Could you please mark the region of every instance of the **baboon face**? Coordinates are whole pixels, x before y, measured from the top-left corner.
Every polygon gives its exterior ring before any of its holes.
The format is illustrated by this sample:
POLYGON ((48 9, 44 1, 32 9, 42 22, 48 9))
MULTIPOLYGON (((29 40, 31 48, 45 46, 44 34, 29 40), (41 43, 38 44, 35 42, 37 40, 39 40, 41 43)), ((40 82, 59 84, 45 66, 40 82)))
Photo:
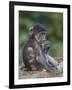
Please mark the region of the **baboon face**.
POLYGON ((45 40, 46 40, 46 34, 48 33, 44 32, 40 32, 39 34, 38 32, 35 36, 36 40, 40 43, 45 40))
POLYGON ((43 31, 44 32, 37 33, 35 36, 36 39, 39 43, 43 51, 43 52, 47 53, 49 48, 51 47, 51 43, 47 40, 46 35, 47 37, 47 32, 43 31))

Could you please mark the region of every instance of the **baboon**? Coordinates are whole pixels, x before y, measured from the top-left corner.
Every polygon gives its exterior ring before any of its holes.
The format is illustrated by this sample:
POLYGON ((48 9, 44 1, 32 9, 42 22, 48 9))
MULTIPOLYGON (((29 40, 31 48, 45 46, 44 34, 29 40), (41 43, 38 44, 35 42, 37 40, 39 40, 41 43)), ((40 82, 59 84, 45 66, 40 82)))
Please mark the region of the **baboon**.
POLYGON ((58 70, 57 65, 58 67, 58 62, 48 54, 48 51, 51 46, 51 43, 46 39, 47 31, 46 27, 41 24, 34 24, 33 26, 29 28, 29 38, 25 45, 24 44, 23 53, 23 61, 26 69, 29 70, 34 70, 43 69, 43 68, 47 70, 48 71, 53 72, 57 72, 58 70))

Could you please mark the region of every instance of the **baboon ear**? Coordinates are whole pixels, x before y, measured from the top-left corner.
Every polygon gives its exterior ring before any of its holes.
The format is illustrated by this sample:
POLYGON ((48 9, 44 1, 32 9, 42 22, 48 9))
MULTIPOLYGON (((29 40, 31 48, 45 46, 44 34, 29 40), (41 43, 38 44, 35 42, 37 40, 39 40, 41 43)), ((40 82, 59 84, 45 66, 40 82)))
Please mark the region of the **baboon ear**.
POLYGON ((33 27, 30 27, 29 30, 29 34, 32 35, 33 33, 33 27))

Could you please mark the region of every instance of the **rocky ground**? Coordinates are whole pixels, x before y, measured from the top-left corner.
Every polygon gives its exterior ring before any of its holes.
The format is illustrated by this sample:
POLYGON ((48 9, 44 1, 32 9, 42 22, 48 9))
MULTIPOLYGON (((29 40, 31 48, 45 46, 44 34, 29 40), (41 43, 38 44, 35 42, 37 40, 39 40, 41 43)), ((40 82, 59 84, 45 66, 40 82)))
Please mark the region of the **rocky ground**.
MULTIPOLYGON (((63 73, 55 73, 49 72, 44 69, 43 70, 31 71, 27 71, 23 69, 25 68, 22 68, 22 65, 20 65, 19 70, 19 79, 23 79, 32 78, 43 78, 56 77, 62 77, 63 75, 63 73)), ((58 57, 54 59, 58 60, 59 63, 60 61, 62 66, 63 65, 62 61, 64 60, 60 57, 58 59, 58 57)))

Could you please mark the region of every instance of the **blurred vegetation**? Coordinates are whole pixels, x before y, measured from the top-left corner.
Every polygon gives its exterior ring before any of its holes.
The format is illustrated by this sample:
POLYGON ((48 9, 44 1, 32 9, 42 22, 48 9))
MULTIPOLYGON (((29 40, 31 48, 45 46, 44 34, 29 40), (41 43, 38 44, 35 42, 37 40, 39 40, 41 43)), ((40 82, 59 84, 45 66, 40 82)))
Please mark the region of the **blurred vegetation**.
POLYGON ((22 60, 22 49, 26 40, 28 36, 28 28, 34 24, 36 23, 40 23, 46 26, 48 34, 47 38, 50 42, 51 40, 52 46, 52 47, 49 51, 48 53, 52 56, 57 57, 62 57, 63 55, 63 13, 48 12, 41 12, 27 11, 19 11, 19 52, 20 64, 22 60))

